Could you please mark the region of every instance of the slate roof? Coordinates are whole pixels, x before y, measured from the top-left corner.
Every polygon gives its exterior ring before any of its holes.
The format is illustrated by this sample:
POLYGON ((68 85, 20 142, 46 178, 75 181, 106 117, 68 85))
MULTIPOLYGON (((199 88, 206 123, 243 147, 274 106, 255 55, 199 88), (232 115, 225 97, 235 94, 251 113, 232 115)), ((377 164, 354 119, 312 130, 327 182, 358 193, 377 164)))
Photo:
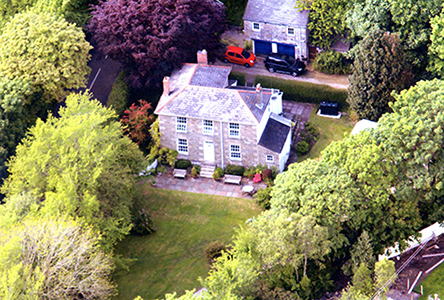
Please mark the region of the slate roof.
POLYGON ((216 121, 229 122, 234 122, 244 124, 258 124, 262 118, 271 96, 272 89, 263 89, 262 95, 260 99, 263 105, 256 106, 258 99, 254 88, 248 87, 225 87, 228 82, 228 76, 231 70, 230 67, 185 64, 181 69, 174 72, 170 79, 170 95, 163 94, 160 99, 155 111, 156 114, 175 116, 181 116, 191 118, 208 119, 216 121))
POLYGON ((308 17, 309 11, 305 10, 300 12, 295 8, 296 2, 295 0, 249 0, 245 12, 243 20, 277 24, 282 25, 293 26, 306 27, 308 23, 308 17))
POLYGON ((262 135, 258 144, 276 153, 281 153, 282 150, 285 143, 291 127, 289 120, 272 113, 266 125, 262 135))

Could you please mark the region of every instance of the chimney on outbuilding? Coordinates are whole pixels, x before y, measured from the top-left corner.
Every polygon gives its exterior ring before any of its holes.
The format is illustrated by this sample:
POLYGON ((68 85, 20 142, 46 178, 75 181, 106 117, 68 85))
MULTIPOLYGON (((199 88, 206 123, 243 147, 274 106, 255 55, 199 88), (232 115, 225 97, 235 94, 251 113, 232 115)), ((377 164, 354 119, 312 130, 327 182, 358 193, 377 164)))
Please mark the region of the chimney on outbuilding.
POLYGON ((166 76, 165 76, 163 80, 163 93, 167 95, 169 95, 170 91, 170 77, 166 76))
POLYGON ((199 50, 197 53, 197 63, 200 64, 206 64, 207 66, 208 62, 208 57, 207 52, 204 48, 203 50, 199 50))

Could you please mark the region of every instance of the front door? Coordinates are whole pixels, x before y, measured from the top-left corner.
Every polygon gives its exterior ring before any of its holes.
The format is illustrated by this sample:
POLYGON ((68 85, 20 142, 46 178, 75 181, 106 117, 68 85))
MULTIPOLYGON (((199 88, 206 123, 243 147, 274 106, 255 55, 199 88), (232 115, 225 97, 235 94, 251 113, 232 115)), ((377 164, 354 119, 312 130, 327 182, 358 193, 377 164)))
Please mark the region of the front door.
POLYGON ((214 147, 214 143, 210 141, 205 141, 204 144, 204 161, 209 162, 210 162, 214 163, 215 159, 214 147))

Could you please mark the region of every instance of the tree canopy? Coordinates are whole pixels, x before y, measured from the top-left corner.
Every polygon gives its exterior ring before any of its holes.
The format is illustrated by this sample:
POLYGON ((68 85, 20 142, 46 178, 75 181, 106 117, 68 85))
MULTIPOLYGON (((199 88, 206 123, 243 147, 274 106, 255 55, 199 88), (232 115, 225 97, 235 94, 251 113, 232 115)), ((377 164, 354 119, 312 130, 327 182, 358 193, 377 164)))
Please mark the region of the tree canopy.
POLYGON ((444 47, 443 49, 444 41, 444 11, 439 15, 434 17, 431 21, 432 32, 431 35, 431 44, 429 48, 429 64, 427 69, 434 74, 442 78, 444 74, 444 47))
POLYGON ((103 243, 107 246, 111 246, 129 232, 131 225, 130 209, 132 204, 132 193, 136 180, 135 176, 142 168, 143 157, 137 146, 124 136, 114 111, 102 107, 98 101, 90 99, 90 94, 70 94, 66 100, 66 107, 60 109, 60 118, 49 116, 47 121, 38 120, 35 126, 30 129, 27 136, 17 148, 16 154, 8 163, 10 175, 2 186, 2 191, 8 197, 24 192, 29 193, 41 201, 40 215, 55 215, 66 214, 79 219, 86 224, 92 225, 97 231, 103 234, 103 243))
POLYGON ((12 20, 6 24, 0 37, 0 77, 10 80, 15 78, 30 82, 34 91, 39 94, 34 109, 56 100, 60 101, 67 95, 67 90, 85 87, 86 77, 91 69, 86 65, 90 58, 89 51, 91 47, 85 39, 85 35, 81 29, 59 17, 53 15, 49 13, 38 13, 28 12, 16 14, 12 20))
POLYGON ((176 1, 166 0, 143 0, 139 1, 121 0, 111 0, 95 5, 89 25, 89 29, 93 34, 93 39, 96 43, 99 51, 123 63, 129 71, 128 82, 136 87, 149 86, 159 86, 163 77, 168 74, 181 63, 188 61, 195 61, 197 50, 206 49, 211 57, 220 47, 220 34, 224 29, 225 20, 223 3, 211 0, 180 0, 176 1))
POLYGON ((405 62, 402 47, 399 38, 396 34, 385 33, 379 30, 371 32, 360 44, 359 51, 352 67, 353 73, 349 78, 350 84, 348 91, 349 93, 347 101, 352 109, 357 114, 360 119, 367 119, 376 121, 385 113, 391 111, 388 103, 395 100, 391 95, 392 91, 400 91, 408 82, 408 74, 405 70, 405 62))

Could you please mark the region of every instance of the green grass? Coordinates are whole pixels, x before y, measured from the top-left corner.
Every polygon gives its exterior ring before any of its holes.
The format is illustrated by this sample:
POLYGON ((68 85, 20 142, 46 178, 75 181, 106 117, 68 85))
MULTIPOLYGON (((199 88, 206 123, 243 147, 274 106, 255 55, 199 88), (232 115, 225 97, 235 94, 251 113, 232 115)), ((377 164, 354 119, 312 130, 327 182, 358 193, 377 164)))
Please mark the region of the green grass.
POLYGON ((233 198, 157 189, 144 186, 144 199, 146 208, 150 210, 157 230, 153 235, 139 237, 135 236, 129 236, 116 247, 116 253, 128 257, 138 259, 130 267, 130 272, 120 271, 115 274, 119 294, 116 299, 132 300, 138 295, 142 296, 144 300, 163 299, 164 295, 176 291, 180 296, 186 289, 200 288, 200 283, 196 280, 199 276, 206 277, 209 267, 205 260, 204 250, 211 241, 218 240, 226 244, 230 243, 235 229, 249 218, 259 214, 260 210, 252 199, 233 198))
POLYGON ((432 295, 436 293, 438 294, 440 299, 443 299, 444 295, 444 283, 443 285, 444 277, 444 264, 442 264, 434 270, 429 276, 415 287, 414 291, 418 293, 420 293, 420 288, 421 284, 423 287, 423 295, 418 299, 421 300, 425 300, 429 297, 427 296, 432 294, 432 295))
POLYGON ((349 116, 343 116, 339 119, 328 118, 326 117, 321 117, 316 114, 319 107, 315 107, 310 115, 309 122, 315 125, 319 128, 320 132, 320 136, 318 140, 314 146, 308 154, 297 158, 297 163, 310 158, 313 159, 320 157, 320 154, 331 142, 336 141, 343 139, 345 133, 350 133, 354 125, 354 123, 350 120, 349 116))

